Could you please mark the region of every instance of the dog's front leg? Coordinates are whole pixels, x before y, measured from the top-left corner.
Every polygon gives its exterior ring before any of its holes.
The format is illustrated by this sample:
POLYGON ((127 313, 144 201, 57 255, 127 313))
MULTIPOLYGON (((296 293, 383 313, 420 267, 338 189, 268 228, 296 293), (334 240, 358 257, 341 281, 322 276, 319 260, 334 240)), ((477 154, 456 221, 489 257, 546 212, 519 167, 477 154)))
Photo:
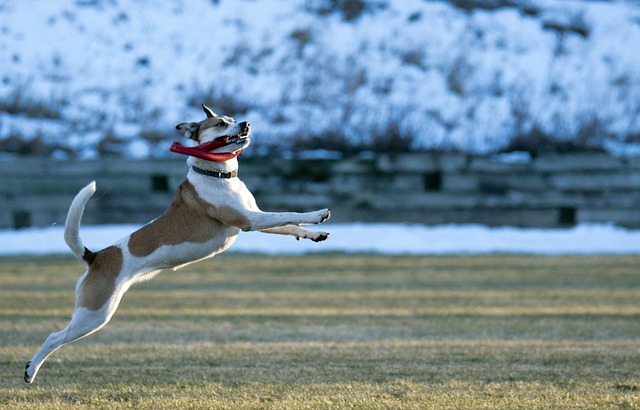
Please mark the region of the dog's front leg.
POLYGON ((290 235, 294 237, 299 240, 300 238, 309 239, 315 242, 320 242, 326 240, 330 235, 328 232, 314 231, 307 230, 295 225, 286 225, 282 226, 260 230, 260 232, 272 234, 290 235))
POLYGON ((238 227, 244 231, 260 231, 272 228, 290 225, 319 224, 330 218, 330 209, 324 209, 316 211, 302 213, 290 212, 264 212, 259 209, 252 194, 241 181, 235 181, 235 185, 232 185, 221 192, 217 191, 204 191, 200 196, 205 200, 201 202, 194 200, 194 206, 203 206, 210 217, 227 225, 238 227))
POLYGON ((241 215, 245 218, 241 226, 236 225, 244 231, 261 231, 267 229, 289 225, 318 224, 327 220, 330 216, 330 209, 324 209, 318 211, 302 213, 288 212, 266 212, 251 210, 244 210, 240 211, 241 215))
POLYGON ((241 207, 237 207, 225 205, 219 206, 209 206, 208 212, 210 217, 228 225, 235 226, 244 231, 260 231, 277 227, 282 227, 288 225, 319 224, 329 219, 331 210, 327 209, 311 212, 302 213, 288 212, 263 212, 255 208, 241 207))

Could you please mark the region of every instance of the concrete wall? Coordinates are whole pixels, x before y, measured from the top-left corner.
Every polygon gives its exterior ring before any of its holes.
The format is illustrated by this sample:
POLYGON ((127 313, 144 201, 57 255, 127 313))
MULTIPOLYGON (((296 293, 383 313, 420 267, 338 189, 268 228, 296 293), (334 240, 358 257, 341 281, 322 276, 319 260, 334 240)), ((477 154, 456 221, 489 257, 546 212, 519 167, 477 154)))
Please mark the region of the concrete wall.
MULTIPOLYGON (((302 211, 325 207, 333 209, 332 221, 401 222, 416 222, 428 224, 465 223, 543 227, 561 227, 583 222, 612 222, 623 226, 640 228, 640 158, 617 158, 601 154, 576 154, 560 156, 542 156, 523 163, 508 163, 481 157, 458 154, 404 154, 380 156, 372 159, 310 160, 241 159, 240 176, 252 191, 263 210, 285 210, 302 211)), ((97 180, 98 191, 88 206, 83 224, 124 223, 144 223, 156 217, 165 210, 187 170, 184 160, 154 160, 48 161, 36 159, 0 160, 0 229, 63 224, 69 203, 80 188, 92 180, 97 180)))

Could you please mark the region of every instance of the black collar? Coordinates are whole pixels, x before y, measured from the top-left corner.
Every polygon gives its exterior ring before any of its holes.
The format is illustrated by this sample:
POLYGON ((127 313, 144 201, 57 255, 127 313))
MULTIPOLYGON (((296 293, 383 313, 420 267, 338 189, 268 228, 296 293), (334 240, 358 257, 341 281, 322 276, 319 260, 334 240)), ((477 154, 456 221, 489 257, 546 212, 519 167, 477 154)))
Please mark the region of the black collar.
POLYGON ((228 179, 237 177, 238 173, 237 169, 229 172, 213 171, 202 169, 195 166, 192 166, 193 171, 202 175, 218 178, 224 179, 228 179))

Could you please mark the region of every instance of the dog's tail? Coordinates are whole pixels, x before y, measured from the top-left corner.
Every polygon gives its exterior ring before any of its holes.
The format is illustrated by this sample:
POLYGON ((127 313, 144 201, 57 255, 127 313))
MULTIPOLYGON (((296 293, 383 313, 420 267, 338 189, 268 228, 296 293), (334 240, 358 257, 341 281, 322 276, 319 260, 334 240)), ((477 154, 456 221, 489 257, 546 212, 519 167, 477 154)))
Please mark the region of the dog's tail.
POLYGON ((64 236, 66 242, 78 259, 88 266, 93 261, 95 254, 87 249, 84 245, 79 235, 80 224, 86 204, 89 200, 96 190, 96 183, 93 181, 78 192, 71 204, 68 212, 65 225, 64 236))

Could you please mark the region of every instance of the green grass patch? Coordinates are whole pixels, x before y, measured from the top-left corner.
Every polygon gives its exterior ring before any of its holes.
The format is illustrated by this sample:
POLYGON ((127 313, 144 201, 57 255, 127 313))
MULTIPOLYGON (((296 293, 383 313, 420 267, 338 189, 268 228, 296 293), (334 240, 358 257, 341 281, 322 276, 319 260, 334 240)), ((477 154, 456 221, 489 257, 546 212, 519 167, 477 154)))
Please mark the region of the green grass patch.
POLYGON ((48 334, 65 326, 72 312, 75 282, 82 272, 79 262, 61 257, 0 258, 0 409, 178 408, 337 408, 387 409, 500 408, 640 408, 640 256, 549 257, 508 255, 431 257, 324 254, 288 257, 226 254, 175 272, 168 270, 150 282, 137 285, 126 294, 112 322, 100 332, 54 353, 42 368, 33 386, 22 382, 23 365, 35 353, 48 334))

